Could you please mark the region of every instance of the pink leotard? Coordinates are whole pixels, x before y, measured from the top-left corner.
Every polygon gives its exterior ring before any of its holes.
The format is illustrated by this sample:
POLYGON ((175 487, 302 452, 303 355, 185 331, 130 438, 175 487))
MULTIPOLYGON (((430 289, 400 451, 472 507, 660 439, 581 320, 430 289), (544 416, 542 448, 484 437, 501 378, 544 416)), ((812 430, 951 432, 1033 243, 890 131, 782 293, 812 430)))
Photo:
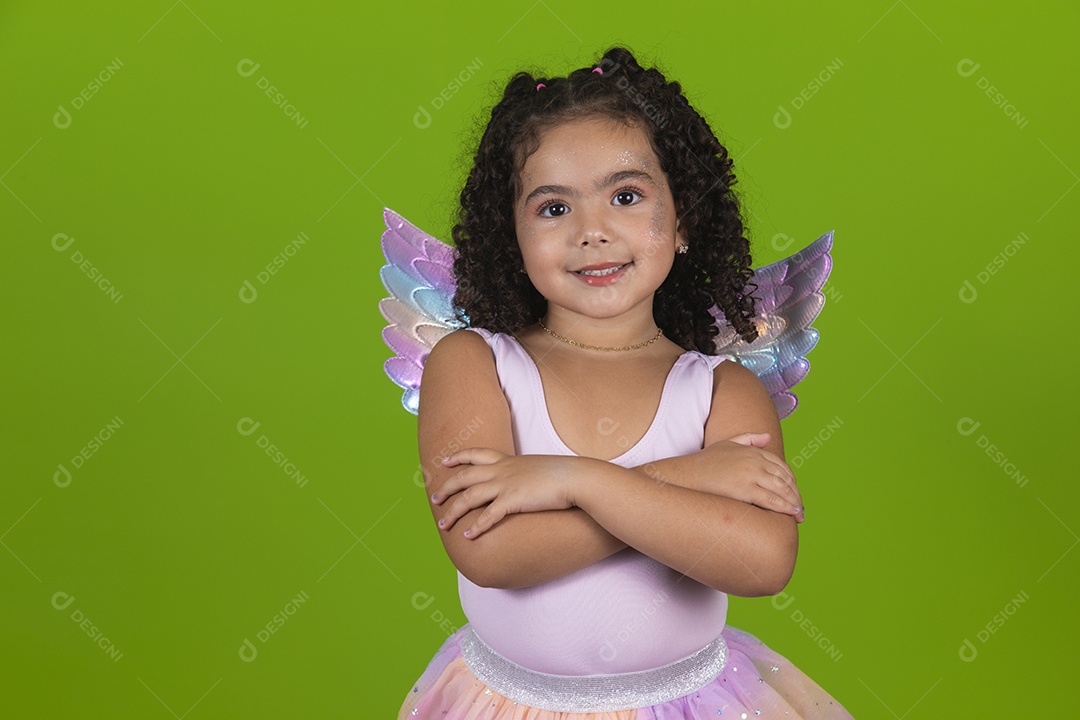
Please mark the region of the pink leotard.
MULTIPOLYGON (((685 658, 715 640, 726 626, 727 595, 683 575, 630 547, 557 580, 522 589, 482 588, 458 572, 460 602, 469 623, 480 639, 501 655, 533 671, 561 675, 615 674, 655 668, 685 658)), ((655 418, 643 438, 611 462, 628 468, 660 459, 691 453, 703 447, 705 421, 710 413, 714 368, 728 357, 688 352, 678 358, 668 375, 655 418)), ((493 350, 499 380, 510 407, 516 453, 520 454, 574 454, 558 436, 548 414, 540 374, 533 360, 513 336, 478 330, 493 350)))

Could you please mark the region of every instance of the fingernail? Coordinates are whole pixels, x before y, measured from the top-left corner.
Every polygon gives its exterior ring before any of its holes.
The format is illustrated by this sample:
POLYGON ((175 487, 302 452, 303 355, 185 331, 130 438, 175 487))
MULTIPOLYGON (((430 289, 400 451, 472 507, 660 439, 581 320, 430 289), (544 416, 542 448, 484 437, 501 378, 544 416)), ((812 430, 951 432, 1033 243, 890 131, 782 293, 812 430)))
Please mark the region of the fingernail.
POLYGON ((437 524, 438 524, 439 527, 443 527, 445 523, 445 519, 441 519, 443 518, 439 519, 437 524))
POLYGON ((437 493, 433 493, 431 497, 432 501, 437 501, 437 493))
POLYGON ((471 530, 467 530, 463 532, 465 537, 470 537, 471 533, 471 530))

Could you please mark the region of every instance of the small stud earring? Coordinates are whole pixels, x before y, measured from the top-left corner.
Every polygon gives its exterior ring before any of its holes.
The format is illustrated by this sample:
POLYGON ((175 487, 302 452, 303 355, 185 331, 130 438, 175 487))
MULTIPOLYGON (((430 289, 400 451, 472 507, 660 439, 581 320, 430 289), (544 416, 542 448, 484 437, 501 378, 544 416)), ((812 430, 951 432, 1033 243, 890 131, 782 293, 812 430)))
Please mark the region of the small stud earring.
POLYGON ((678 254, 686 254, 688 251, 688 245, 683 244, 679 246, 677 250, 678 254))

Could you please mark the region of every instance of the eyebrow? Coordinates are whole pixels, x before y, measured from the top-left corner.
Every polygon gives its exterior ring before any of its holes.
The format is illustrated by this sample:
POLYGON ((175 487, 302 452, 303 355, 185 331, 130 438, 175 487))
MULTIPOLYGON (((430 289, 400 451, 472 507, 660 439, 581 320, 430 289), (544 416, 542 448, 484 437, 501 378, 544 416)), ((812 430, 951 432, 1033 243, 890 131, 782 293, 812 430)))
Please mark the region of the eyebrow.
MULTIPOLYGON (((630 180, 637 180, 656 185, 655 179, 645 171, 638 169, 615 171, 597 182, 594 187, 596 191, 630 180)), ((544 185, 536 188, 525 198, 524 204, 530 204, 535 197, 547 194, 573 196, 574 192, 571 188, 561 185, 544 185)))

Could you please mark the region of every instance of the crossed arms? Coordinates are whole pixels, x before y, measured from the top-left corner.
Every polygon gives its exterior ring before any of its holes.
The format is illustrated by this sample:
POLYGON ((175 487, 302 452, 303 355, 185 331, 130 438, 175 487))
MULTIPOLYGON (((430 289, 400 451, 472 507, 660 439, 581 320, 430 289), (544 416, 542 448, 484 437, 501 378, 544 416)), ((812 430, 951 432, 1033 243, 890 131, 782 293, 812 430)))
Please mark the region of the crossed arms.
POLYGON ((483 587, 522 588, 558 578, 590 565, 629 546, 710 587, 736 595, 755 596, 779 593, 791 577, 797 553, 797 520, 801 520, 801 498, 784 458, 778 418, 768 393, 751 371, 727 361, 715 369, 712 408, 705 429, 704 449, 688 455, 659 460, 637 468, 624 468, 602 460, 577 456, 515 455, 509 409, 500 387, 491 350, 477 334, 461 330, 440 340, 425 363, 419 418, 419 448, 428 499, 446 552, 461 574, 483 587), (451 445, 450 438, 461 437, 463 421, 473 428, 466 439, 451 445), (458 443, 465 449, 450 453, 449 463, 442 459, 458 443))

